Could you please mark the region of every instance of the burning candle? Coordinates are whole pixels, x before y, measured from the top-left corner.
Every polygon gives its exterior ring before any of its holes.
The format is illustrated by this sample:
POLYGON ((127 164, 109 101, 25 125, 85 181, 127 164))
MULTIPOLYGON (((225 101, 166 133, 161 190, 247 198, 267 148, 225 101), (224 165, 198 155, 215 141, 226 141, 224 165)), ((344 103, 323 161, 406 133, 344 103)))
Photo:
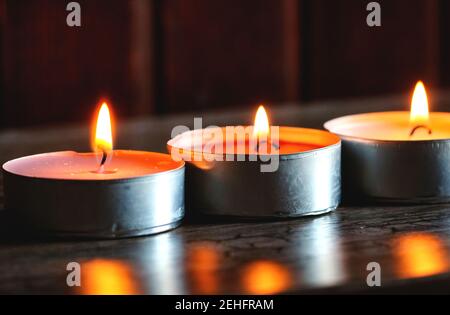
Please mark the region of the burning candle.
POLYGON ((429 112, 428 99, 424 84, 419 81, 416 85, 412 98, 410 111, 366 113, 342 117, 329 121, 325 124, 325 128, 343 138, 343 182, 345 191, 348 196, 357 199, 406 203, 433 203, 450 201, 450 157, 448 153, 450 149, 450 113, 436 112, 429 112))
POLYGON ((191 208, 204 214, 249 217, 293 217, 320 214, 336 209, 340 200, 340 138, 325 131, 303 128, 270 126, 264 107, 259 107, 253 126, 234 126, 210 128, 185 132, 168 141, 168 147, 174 159, 188 161, 187 176, 189 185, 186 197, 191 208))
POLYGON ((6 209, 11 212, 18 224, 23 224, 26 228, 52 235, 103 238, 112 238, 145 235, 164 231, 176 227, 184 216, 184 162, 175 161, 167 154, 137 151, 113 150, 112 127, 108 105, 104 102, 99 111, 93 139, 93 153, 80 153, 69 151, 40 154, 21 158, 3 164, 6 209))

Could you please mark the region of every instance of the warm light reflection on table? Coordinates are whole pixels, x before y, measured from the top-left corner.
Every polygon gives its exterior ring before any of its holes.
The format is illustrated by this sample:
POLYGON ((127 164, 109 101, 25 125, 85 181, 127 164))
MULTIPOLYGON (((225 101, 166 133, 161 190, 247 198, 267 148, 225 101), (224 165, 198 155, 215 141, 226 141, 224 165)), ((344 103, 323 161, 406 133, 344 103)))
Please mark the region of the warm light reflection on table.
POLYGON ((192 279, 192 286, 196 294, 218 294, 220 291, 220 281, 218 273, 221 263, 222 258, 220 249, 215 244, 205 243, 191 245, 188 251, 186 265, 192 279))
MULTIPOLYGON (((241 231, 239 241, 191 241, 182 234, 171 232, 130 242, 129 251, 137 253, 130 264, 128 259, 97 258, 82 263, 82 288, 74 293, 91 294, 138 294, 142 293, 159 294, 225 294, 231 292, 237 292, 245 294, 275 294, 295 291, 297 287, 313 289, 317 288, 336 287, 343 283, 351 281, 362 288, 366 287, 365 281, 367 273, 365 267, 368 262, 377 261, 382 265, 383 275, 387 278, 407 279, 431 276, 449 271, 450 265, 449 256, 443 239, 431 233, 412 233, 388 236, 378 241, 390 244, 388 256, 382 255, 370 250, 365 251, 351 243, 346 243, 337 229, 339 216, 335 214, 311 219, 290 222, 289 236, 288 240, 278 239, 279 235, 275 234, 271 238, 266 235, 262 238, 253 234, 251 230, 241 231), (272 242, 281 248, 275 255, 267 242, 272 242), (259 258, 253 259, 244 258, 251 251, 259 258)), ((227 231, 228 225, 221 225, 221 230, 227 231)), ((357 225, 358 233, 365 233, 357 225)))
POLYGON ((449 256, 444 245, 442 240, 438 237, 429 233, 413 233, 409 234, 406 234, 394 239, 394 255, 397 260, 396 271, 399 277, 404 278, 410 278, 430 276, 449 271, 449 256))
POLYGON ((132 267, 125 262, 117 260, 96 259, 81 264, 81 273, 82 285, 80 289, 80 294, 91 295, 127 295, 138 294, 140 291, 138 281, 135 277, 132 267))
POLYGON ((287 290, 291 287, 292 281, 292 277, 288 268, 277 262, 261 260, 262 261, 257 261, 244 266, 241 278, 243 288, 245 293, 262 295, 267 294, 276 294, 287 290))

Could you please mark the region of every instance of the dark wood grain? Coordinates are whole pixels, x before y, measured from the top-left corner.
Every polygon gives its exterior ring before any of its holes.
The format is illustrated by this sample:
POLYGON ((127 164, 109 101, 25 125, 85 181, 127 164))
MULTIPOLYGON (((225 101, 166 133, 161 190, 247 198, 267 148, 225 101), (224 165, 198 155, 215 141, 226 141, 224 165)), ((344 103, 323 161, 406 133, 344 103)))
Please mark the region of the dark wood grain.
POLYGON ((98 100, 104 96, 111 100, 120 116, 127 117, 160 113, 188 112, 239 106, 249 108, 260 102, 296 102, 409 92, 416 81, 422 78, 428 85, 442 88, 450 85, 448 30, 450 7, 445 0, 382 0, 382 28, 371 28, 366 25, 368 1, 280 0, 129 0, 80 0, 82 11, 82 28, 66 27, 66 0, 0 0, 0 129, 49 123, 82 122, 89 118, 98 100))
POLYGON ((112 101, 121 115, 125 116, 150 113, 152 108, 151 61, 151 28, 150 3, 141 0, 125 1, 107 1, 103 0, 79 1, 81 8, 81 27, 69 27, 66 23, 67 13, 66 9, 67 1, 40 0, 16 1, 2 0, 2 24, 0 37, 2 41, 2 88, 4 95, 1 101, 3 107, 3 127, 30 125, 37 125, 47 123, 82 121, 88 119, 100 98, 105 98, 112 101))
POLYGON ((180 0, 161 1, 163 52, 162 57, 163 66, 161 79, 164 85, 163 95, 164 107, 160 109, 165 112, 172 112, 178 110, 199 110, 214 107, 250 104, 267 101, 292 101, 297 99, 298 91, 299 40, 298 35, 298 2, 290 0, 252 0, 248 1, 230 0, 209 1, 205 0, 186 1, 180 0))
MULTIPOLYGON (((368 27, 366 23, 368 1, 336 1, 332 2, 324 0, 315 1, 305 0, 303 4, 302 25, 305 30, 303 39, 304 57, 302 76, 303 95, 307 100, 316 99, 333 98, 407 92, 419 78, 434 85, 439 85, 439 75, 447 72, 439 63, 440 52, 439 27, 440 2, 436 0, 425 1, 421 0, 399 0, 377 1, 381 5, 382 27, 368 27)), ((447 34, 447 29, 442 29, 442 34, 447 34)), ((445 54, 442 59, 447 59, 445 54)))
MULTIPOLYGON (((43 239, 32 236, 18 235, 17 228, 9 223, 7 210, 0 212, 0 293, 127 293, 174 294, 251 293, 403 293, 450 293, 450 204, 428 206, 401 206, 397 207, 370 205, 356 206, 343 205, 336 212, 323 216, 284 221, 262 222, 236 222, 217 219, 205 219, 188 222, 178 229, 161 235, 112 241, 68 241, 43 239), (82 289, 74 290, 66 286, 66 265, 73 260, 82 264, 82 289), (369 289, 366 284, 366 267, 369 262, 378 262, 382 268, 382 288, 369 289)), ((88 150, 88 129, 84 126, 53 129, 21 130, 0 133, 0 162, 27 154, 63 149, 88 150)), ((279 124, 320 127, 326 119, 353 112, 404 108, 409 99, 405 96, 379 99, 321 103, 300 107, 296 105, 281 105, 272 110, 272 119, 279 124)), ((118 127, 118 147, 165 151, 165 143, 175 125, 192 123, 190 114, 149 120, 145 119, 121 122, 118 127)), ((246 122, 251 112, 204 113, 206 123, 227 124, 246 122)), ((435 95, 435 109, 450 110, 450 93, 435 95)), ((0 188, 0 209, 3 200, 0 188)))
POLYGON ((450 72, 442 69, 449 69, 450 65, 450 60, 448 57, 450 53, 450 44, 448 40, 448 35, 450 31, 450 22, 448 17, 450 13, 450 3, 447 1, 439 1, 439 37, 440 49, 439 62, 441 70, 439 74, 442 87, 443 86, 448 86, 450 83, 450 72))
MULTIPOLYGON (((0 68, 5 68, 3 55, 4 53, 4 44, 5 46, 4 38, 3 33, 4 35, 4 29, 6 21, 5 22, 6 16, 6 0, 0 0, 0 68)), ((3 71, 1 72, 0 73, 0 126, 3 126, 4 124, 5 119, 3 114, 4 108, 4 75, 3 71)))

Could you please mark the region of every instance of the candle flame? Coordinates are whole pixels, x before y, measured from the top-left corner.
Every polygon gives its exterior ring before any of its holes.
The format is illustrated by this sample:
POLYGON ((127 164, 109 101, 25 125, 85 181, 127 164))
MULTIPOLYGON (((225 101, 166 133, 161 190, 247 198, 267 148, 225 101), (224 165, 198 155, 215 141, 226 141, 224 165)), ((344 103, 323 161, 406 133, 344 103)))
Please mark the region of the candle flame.
POLYGON ((428 125, 429 117, 429 107, 427 95, 423 82, 419 81, 416 85, 412 99, 411 108, 410 119, 410 123, 417 124, 428 125))
POLYGON ((100 151, 104 152, 111 151, 113 148, 112 131, 110 111, 106 102, 101 105, 98 116, 96 125, 95 134, 95 151, 100 151))
POLYGON ((266 112, 264 106, 260 105, 258 109, 255 118, 254 126, 253 131, 253 136, 256 137, 264 138, 268 136, 270 132, 270 127, 268 117, 266 112))

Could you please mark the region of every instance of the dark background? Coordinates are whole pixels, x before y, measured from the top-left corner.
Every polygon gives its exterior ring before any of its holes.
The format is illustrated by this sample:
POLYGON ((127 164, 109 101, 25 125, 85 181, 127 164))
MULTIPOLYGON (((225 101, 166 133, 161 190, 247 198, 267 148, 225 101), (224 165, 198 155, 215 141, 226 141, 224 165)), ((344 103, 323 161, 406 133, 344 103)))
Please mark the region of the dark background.
POLYGON ((449 46, 446 41, 450 24, 450 4, 448 0, 378 0, 382 7, 382 27, 369 28, 366 23, 368 0, 114 0, 79 0, 82 10, 82 28, 66 26, 66 0, 0 0, 0 128, 88 121, 100 97, 109 99, 119 117, 187 112, 197 113, 208 110, 252 106, 260 102, 270 103, 272 107, 284 102, 302 102, 335 98, 346 98, 410 92, 416 81, 421 79, 434 89, 450 87, 449 46))

